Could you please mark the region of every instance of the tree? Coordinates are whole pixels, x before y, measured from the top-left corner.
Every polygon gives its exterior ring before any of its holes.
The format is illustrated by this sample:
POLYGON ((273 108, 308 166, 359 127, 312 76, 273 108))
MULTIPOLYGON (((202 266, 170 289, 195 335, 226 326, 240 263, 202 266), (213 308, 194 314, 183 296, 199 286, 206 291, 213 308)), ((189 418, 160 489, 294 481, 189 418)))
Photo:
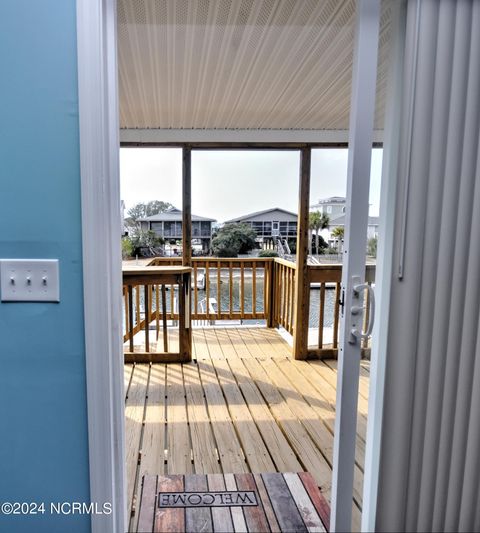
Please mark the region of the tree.
POLYGON ((235 257, 240 253, 244 254, 253 249, 256 245, 256 233, 248 224, 228 224, 217 231, 217 233, 212 240, 212 249, 214 254, 220 257, 235 257))
POLYGON ((133 254, 133 245, 131 240, 129 237, 125 237, 123 238, 122 239, 122 259, 126 259, 130 258, 133 254))
POLYGON ((327 228, 329 224, 329 219, 328 215, 320 213, 319 211, 314 211, 309 214, 309 254, 312 255, 312 233, 315 229, 315 242, 316 254, 319 255, 319 232, 323 229, 327 228))
POLYGON ((259 254, 259 257, 265 258, 266 257, 278 257, 278 252, 275 250, 265 249, 267 250, 261 250, 259 254))
POLYGON ((367 254, 372 257, 376 258, 377 254, 377 249, 378 239, 377 237, 373 237, 368 240, 367 247, 367 254))
POLYGON ((133 230, 138 227, 137 219, 143 218, 167 211, 174 206, 168 202, 161 201, 157 200, 154 200, 146 203, 138 203, 129 209, 128 208, 127 214, 128 216, 125 220, 125 225, 133 230))
POLYGON ((342 226, 338 226, 334 228, 331 233, 331 236, 338 240, 343 240, 344 236, 344 227, 342 226))
POLYGON ((337 226, 332 230, 331 235, 332 237, 338 241, 337 249, 341 249, 342 248, 341 244, 344 238, 344 226, 337 226))
POLYGON ((150 249, 158 247, 164 243, 164 239, 158 236, 154 231, 150 230, 136 230, 131 236, 126 239, 129 239, 131 244, 132 250, 132 255, 141 255, 143 249, 147 248, 150 249))

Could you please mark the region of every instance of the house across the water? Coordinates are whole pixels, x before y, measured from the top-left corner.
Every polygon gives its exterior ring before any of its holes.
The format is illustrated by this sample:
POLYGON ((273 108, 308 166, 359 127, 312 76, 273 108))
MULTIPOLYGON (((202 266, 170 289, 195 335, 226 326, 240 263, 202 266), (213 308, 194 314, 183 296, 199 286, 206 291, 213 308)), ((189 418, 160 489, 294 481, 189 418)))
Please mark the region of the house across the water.
POLYGON ((297 235, 297 214, 281 208, 273 208, 248 214, 226 221, 225 224, 239 223, 243 223, 251 226, 255 231, 257 235, 257 241, 260 243, 277 239, 295 239, 297 235))
MULTIPOLYGON (((152 230, 167 242, 174 243, 182 240, 182 211, 174 207, 167 211, 143 218, 137 219, 142 230, 152 230)), ((214 219, 200 216, 192 214, 191 218, 192 222, 192 244, 201 245, 202 252, 208 252, 210 248, 212 237, 212 225, 217 221, 214 219)))
MULTIPOLYGON (((346 198, 335 196, 321 199, 315 204, 310 205, 310 212, 318 211, 322 214, 326 214, 329 218, 329 227, 321 231, 321 235, 330 246, 338 247, 339 244, 338 239, 332 236, 332 231, 338 227, 344 228, 345 224, 346 198)), ((379 216, 368 216, 367 239, 378 238, 379 222, 379 216)))

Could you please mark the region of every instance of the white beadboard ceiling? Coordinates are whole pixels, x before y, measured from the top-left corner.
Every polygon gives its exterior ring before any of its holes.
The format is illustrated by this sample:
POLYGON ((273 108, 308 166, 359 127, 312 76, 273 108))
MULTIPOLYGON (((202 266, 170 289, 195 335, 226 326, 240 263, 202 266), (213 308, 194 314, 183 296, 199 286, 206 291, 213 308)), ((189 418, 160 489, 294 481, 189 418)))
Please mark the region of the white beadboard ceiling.
MULTIPOLYGON (((276 130, 348 130, 355 17, 355 0, 118 0, 118 44, 120 123, 122 129, 219 129, 276 130)), ((383 0, 382 7, 377 94, 376 129, 383 129, 383 121, 390 28, 390 0, 383 0)))

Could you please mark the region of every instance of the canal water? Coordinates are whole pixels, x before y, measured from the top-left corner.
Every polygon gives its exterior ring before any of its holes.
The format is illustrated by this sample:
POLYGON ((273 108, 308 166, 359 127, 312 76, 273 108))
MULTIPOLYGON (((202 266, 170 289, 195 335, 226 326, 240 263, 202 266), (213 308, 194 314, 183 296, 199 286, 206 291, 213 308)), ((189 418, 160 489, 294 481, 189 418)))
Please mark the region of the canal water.
MULTIPOLYGON (((319 323, 320 295, 320 290, 316 289, 311 289, 310 296, 310 310, 309 327, 312 328, 318 327, 319 323)), ((324 327, 328 327, 333 326, 334 316, 335 294, 335 290, 326 289, 325 294, 324 327)), ((245 278, 244 283, 244 312, 249 313, 253 311, 253 287, 251 278, 245 278)), ((221 312, 228 312, 230 303, 228 277, 221 278, 220 292, 221 312)), ((257 277, 256 282, 256 312, 263 312, 264 288, 264 281, 263 277, 257 277)), ((241 292, 241 288, 240 279, 233 278, 233 312, 240 312, 241 292)), ((217 279, 212 277, 210 282, 209 293, 210 297, 218 301, 217 290, 217 279)), ((206 290, 198 290, 199 311, 201 301, 206 302, 206 290)), ((244 320, 243 324, 258 323, 258 320, 244 320)))
MULTIPOLYGON (((217 276, 211 274, 209 290, 210 300, 214 299, 220 302, 221 312, 229 312, 230 299, 229 292, 229 280, 228 275, 221 276, 220 291, 220 298, 218 298, 217 285, 217 276)), ((320 296, 320 290, 316 289, 311 289, 310 296, 310 309, 309 328, 318 328, 319 322, 320 296)), ((334 319, 335 290, 331 289, 326 289, 325 294, 324 327, 332 327, 334 319)), ((244 282, 244 313, 253 313, 253 302, 252 277, 245 277, 244 282)), ((256 277, 256 312, 263 313, 264 287, 264 279, 261 275, 256 277)), ((233 276, 233 312, 241 312, 241 285, 239 277, 233 276)), ((206 308, 206 291, 199 289, 197 293, 198 307, 198 312, 205 312, 206 308)), ((262 324, 266 321, 258 319, 251 320, 243 320, 241 324, 262 324)), ((142 289, 140 293, 140 308, 142 316, 144 312, 144 294, 142 289)), ((171 299, 170 290, 167 290, 167 313, 171 308, 171 299)), ((152 301, 154 312, 156 308, 156 298, 154 293, 152 301)), ((192 310, 194 304, 192 290, 192 310)), ((177 290, 175 289, 175 301, 177 294, 177 290)), ((161 304, 161 294, 160 296, 160 306, 161 304)))

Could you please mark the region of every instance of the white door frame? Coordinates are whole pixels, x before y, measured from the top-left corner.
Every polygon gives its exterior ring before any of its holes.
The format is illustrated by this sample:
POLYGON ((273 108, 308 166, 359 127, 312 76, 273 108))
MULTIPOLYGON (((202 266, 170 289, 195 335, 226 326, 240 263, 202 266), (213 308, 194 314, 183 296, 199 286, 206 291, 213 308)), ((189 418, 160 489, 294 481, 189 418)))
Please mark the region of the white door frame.
POLYGON ((400 130, 399 126, 402 110, 399 104, 403 90, 403 61, 405 45, 406 17, 407 0, 397 0, 391 6, 392 40, 389 61, 387 96, 385 115, 384 138, 380 206, 380 226, 377 256, 383 259, 377 264, 375 280, 377 299, 377 319, 373 330, 370 369, 370 381, 367 428, 367 435, 364 470, 364 486, 362 504, 362 531, 374 531, 375 527, 380 463, 380 450, 383 409, 386 358, 391 285, 394 272, 393 258, 396 194, 396 181, 400 139, 400 130))
MULTIPOLYGON (((121 307, 121 255, 120 244, 121 226, 119 180, 119 139, 116 50, 116 0, 77 0, 77 29, 82 211, 83 259, 87 396, 91 501, 99 503, 111 502, 113 512, 109 515, 92 515, 92 529, 94 533, 108 531, 124 533, 127 524, 126 507, 123 367, 121 307)), ((370 495, 362 523, 372 525, 375 513, 378 467, 372 454, 378 453, 380 443, 379 420, 374 431, 369 421, 369 433, 366 446, 365 495, 370 495), (372 470, 366 471, 370 463, 372 470)), ((248 132, 249 141, 286 142, 290 135, 303 142, 316 142, 321 132, 284 132, 280 139, 277 132, 248 132)), ((383 397, 383 379, 380 371, 377 381, 371 380, 370 390, 377 387, 376 406, 381 406, 383 397)), ((218 141, 218 132, 206 130, 198 133, 198 141, 218 141)), ((388 322, 388 312, 383 312, 377 323, 377 330, 386 329, 388 322)), ((382 300, 389 292, 388 282, 383 284, 380 295, 377 286, 377 299, 382 300)), ((170 133, 156 131, 156 140, 168 142, 170 133)), ((385 264, 381 274, 386 281, 391 273, 391 265, 385 264)), ((227 132, 241 142, 246 133, 227 132)), ((352 125, 363 110, 355 106, 352 125)), ((386 355, 378 352, 379 366, 386 355)), ((361 5, 379 0, 358 0, 361 5)), ((183 143, 189 141, 188 130, 184 135, 183 143)), ((332 509, 338 504, 333 498, 332 509)), ((380 236, 379 251, 383 250, 380 236)))
MULTIPOLYGON (((380 0, 361 0, 357 2, 350 116, 350 134, 348 160, 345 234, 343 250, 341 327, 339 344, 334 443, 331 519, 330 530, 346 532, 351 530, 357 419, 358 392, 361 352, 361 343, 363 290, 354 290, 355 285, 362 286, 365 281, 365 274, 371 159, 374 122, 380 18, 380 0)), ((374 304, 375 299, 371 298, 369 303, 374 304)), ((369 319, 374 317, 373 308, 369 319)))
POLYGON ((119 136, 117 87, 116 36, 116 0, 77 0, 77 37, 80 145, 85 336, 89 453, 90 493, 91 502, 112 504, 112 514, 91 515, 92 533, 114 532, 123 533, 126 529, 124 402, 121 302, 122 287, 120 238, 121 228, 119 165, 119 136))

